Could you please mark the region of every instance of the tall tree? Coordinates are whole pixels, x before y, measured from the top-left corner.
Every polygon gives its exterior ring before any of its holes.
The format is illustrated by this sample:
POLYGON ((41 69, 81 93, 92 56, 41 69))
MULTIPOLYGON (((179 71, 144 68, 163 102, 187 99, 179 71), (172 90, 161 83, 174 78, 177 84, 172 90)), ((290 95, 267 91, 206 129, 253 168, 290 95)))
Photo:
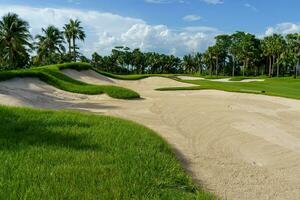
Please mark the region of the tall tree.
POLYGON ((214 61, 214 48, 212 47, 208 47, 208 48, 203 55, 203 60, 206 66, 207 71, 209 68, 209 73, 211 77, 212 75, 213 67, 214 63, 213 65, 214 61))
POLYGON ((229 52, 231 44, 232 44, 231 37, 230 35, 219 35, 215 37, 216 41, 216 46, 218 46, 219 50, 219 61, 222 66, 223 70, 223 74, 225 74, 225 70, 227 63, 226 63, 229 59, 230 61, 230 56, 229 52))
POLYGON ((300 53, 300 34, 296 33, 294 34, 289 34, 286 36, 287 44, 287 49, 288 53, 286 54, 290 55, 290 59, 291 59, 294 66, 294 77, 297 78, 299 65, 300 53))
POLYGON ((285 41, 283 37, 281 35, 277 34, 273 34, 272 36, 268 36, 263 39, 262 42, 262 48, 263 54, 269 58, 269 77, 272 77, 274 70, 274 66, 276 63, 277 67, 277 76, 279 76, 279 64, 278 59, 280 58, 280 54, 281 54, 284 52, 285 48, 285 41))
POLYGON ((199 68, 199 74, 202 75, 203 71, 203 54, 198 52, 198 53, 195 54, 194 58, 195 62, 194 60, 196 66, 199 68))
POLYGON ((252 58, 253 60, 255 56, 258 56, 257 48, 259 48, 260 41, 255 38, 255 35, 243 32, 236 32, 236 33, 232 35, 232 44, 230 50, 231 53, 235 54, 234 57, 235 57, 235 61, 237 60, 242 63, 243 63, 243 76, 245 76, 245 71, 249 69, 249 62, 252 58))
POLYGON ((29 31, 29 24, 25 21, 20 18, 17 14, 12 13, 8 13, 1 18, 0 25, 0 59, 2 67, 7 68, 16 68, 25 67, 29 60, 29 51, 32 47, 32 44, 30 42, 32 38, 29 31))
POLYGON ((82 26, 81 25, 81 20, 80 22, 77 18, 76 20, 71 19, 69 23, 70 24, 68 24, 64 26, 68 29, 68 33, 67 33, 70 37, 72 42, 73 54, 73 60, 76 61, 77 59, 77 54, 76 50, 77 48, 76 44, 76 40, 79 40, 84 41, 86 37, 86 35, 82 26))

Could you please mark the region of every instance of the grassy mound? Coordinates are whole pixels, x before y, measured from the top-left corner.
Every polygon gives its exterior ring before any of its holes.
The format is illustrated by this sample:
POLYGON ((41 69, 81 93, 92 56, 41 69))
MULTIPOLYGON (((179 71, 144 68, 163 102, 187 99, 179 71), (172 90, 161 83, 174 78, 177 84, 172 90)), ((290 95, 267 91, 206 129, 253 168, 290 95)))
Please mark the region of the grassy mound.
POLYGON ((196 188, 189 177, 185 174, 168 145, 152 131, 135 123, 111 117, 88 115, 72 112, 42 111, 30 109, 0 107, 0 199, 214 199, 211 195, 196 188))
POLYGON ((93 95, 105 93, 110 96, 114 98, 125 99, 135 99, 141 97, 138 93, 132 90, 120 87, 115 86, 95 85, 84 83, 73 79, 67 76, 60 72, 60 70, 65 69, 71 69, 82 70, 91 69, 91 65, 82 63, 71 63, 67 64, 53 65, 35 68, 22 70, 18 70, 6 71, 0 72, 0 81, 8 80, 14 78, 20 78, 29 77, 38 78, 43 81, 57 88, 67 91, 77 93, 93 95))

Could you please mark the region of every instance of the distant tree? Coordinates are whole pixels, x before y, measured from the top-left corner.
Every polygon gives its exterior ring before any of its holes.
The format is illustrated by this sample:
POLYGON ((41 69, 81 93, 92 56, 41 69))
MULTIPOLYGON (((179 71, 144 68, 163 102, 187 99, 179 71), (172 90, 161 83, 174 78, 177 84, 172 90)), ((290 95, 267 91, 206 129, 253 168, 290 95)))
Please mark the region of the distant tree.
POLYGON ((92 57, 91 64, 95 67, 100 67, 100 66, 102 62, 102 55, 101 57, 98 53, 94 52, 92 55, 92 57))

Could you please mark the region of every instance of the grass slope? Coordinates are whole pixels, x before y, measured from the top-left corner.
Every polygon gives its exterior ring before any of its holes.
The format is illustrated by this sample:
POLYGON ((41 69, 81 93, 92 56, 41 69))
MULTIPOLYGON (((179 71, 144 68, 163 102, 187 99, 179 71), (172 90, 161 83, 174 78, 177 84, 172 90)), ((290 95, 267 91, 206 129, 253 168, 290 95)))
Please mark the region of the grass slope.
POLYGON ((289 77, 284 78, 267 78, 262 82, 247 82, 249 83, 243 82, 215 82, 207 80, 182 80, 181 82, 189 83, 194 84, 199 86, 192 87, 170 88, 159 88, 158 90, 164 91, 173 90, 197 90, 212 89, 233 92, 248 93, 261 94, 273 96, 277 96, 295 99, 300 99, 300 79, 296 79, 289 77))
POLYGON ((195 187, 191 180, 184 172, 167 144, 151 130, 131 122, 106 116, 96 116, 63 111, 42 111, 30 109, 4 107, 0 105, 0 199, 136 199, 213 199, 214 197, 195 187))
POLYGON ((68 64, 53 65, 35 68, 22 70, 18 70, 6 71, 0 72, 0 81, 8 80, 14 78, 34 77, 39 79, 53 86, 66 91, 77 93, 93 95, 105 93, 111 97, 115 98, 124 99, 135 99, 140 97, 140 95, 134 91, 129 89, 124 88, 115 86, 103 85, 94 85, 81 82, 73 79, 67 76, 60 72, 60 70, 65 69, 71 69, 82 70, 91 69, 91 66, 89 64, 79 63, 70 63, 68 64))

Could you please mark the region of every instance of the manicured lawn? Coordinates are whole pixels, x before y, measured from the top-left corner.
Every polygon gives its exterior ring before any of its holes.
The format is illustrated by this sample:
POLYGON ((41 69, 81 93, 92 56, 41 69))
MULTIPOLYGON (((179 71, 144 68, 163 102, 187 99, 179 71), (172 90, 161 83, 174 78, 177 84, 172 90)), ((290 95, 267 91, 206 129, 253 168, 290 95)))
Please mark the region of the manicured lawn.
MULTIPOLYGON (((198 89, 213 89, 226 91, 233 92, 252 93, 259 94, 284 97, 296 99, 300 99, 300 79, 295 79, 291 77, 286 77, 284 78, 267 78, 262 82, 251 82, 247 83, 237 82, 215 82, 207 80, 186 80, 181 82, 191 83, 197 85, 199 85, 198 89)), ((197 87, 189 87, 185 88, 177 88, 177 89, 184 90, 197 89, 197 87)), ((161 88, 158 90, 177 90, 174 88, 161 88)))
POLYGON ((213 199, 213 196, 197 188, 183 170, 168 145, 153 131, 132 122, 106 116, 99 116, 62 111, 42 111, 30 109, 0 106, 0 199, 138 199, 213 199))
POLYGON ((71 69, 82 70, 91 69, 91 66, 89 64, 79 63, 68 63, 70 64, 53 65, 42 67, 20 70, 6 71, 0 72, 0 81, 8 80, 14 78, 21 77, 19 78, 30 77, 35 77, 53 86, 63 90, 71 92, 78 93, 93 95, 105 93, 110 96, 114 98, 125 99, 135 99, 141 97, 138 93, 132 90, 120 87, 115 86, 103 85, 94 85, 81 82, 73 79, 67 76, 60 72, 60 70, 65 69, 71 69))

